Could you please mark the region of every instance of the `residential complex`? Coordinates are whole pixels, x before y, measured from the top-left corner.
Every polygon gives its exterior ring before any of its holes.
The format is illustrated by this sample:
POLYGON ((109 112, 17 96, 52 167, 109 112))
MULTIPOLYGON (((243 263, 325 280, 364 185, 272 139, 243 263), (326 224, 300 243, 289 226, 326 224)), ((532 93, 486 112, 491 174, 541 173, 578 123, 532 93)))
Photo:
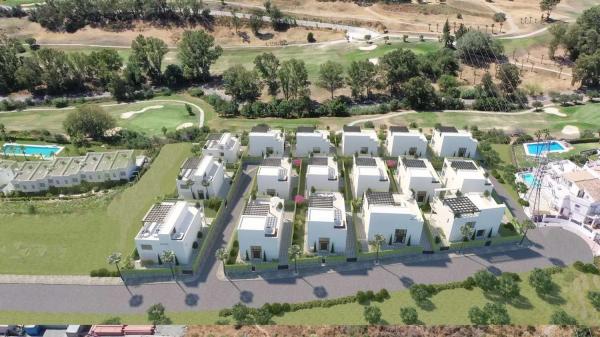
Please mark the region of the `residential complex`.
POLYGON ((405 155, 421 157, 426 155, 428 142, 426 137, 420 132, 418 130, 410 129, 404 126, 389 126, 386 141, 386 146, 388 154, 395 157, 405 155))
POLYGON ((290 198, 291 188, 291 158, 267 158, 263 160, 258 169, 257 175, 257 189, 258 193, 263 195, 278 196, 281 198, 286 199, 290 198))
POLYGON ((161 256, 165 251, 173 251, 179 264, 190 264, 194 249, 198 249, 198 243, 199 233, 207 227, 205 220, 204 212, 202 207, 185 201, 165 201, 156 204, 147 212, 142 221, 142 228, 134 239, 141 262, 162 263, 161 256))
POLYGON ((464 157, 475 158, 477 151, 478 141, 474 138, 470 132, 465 130, 459 130, 454 127, 446 126, 439 126, 434 129, 430 143, 430 146, 434 154, 441 157, 464 157))
POLYGON ((368 157, 354 157, 354 164, 352 172, 352 184, 353 194, 355 198, 361 198, 367 190, 386 192, 389 191, 390 183, 384 162, 378 157, 374 158, 368 157))
POLYGON ((358 154, 367 155, 378 155, 379 141, 376 131, 372 129, 361 130, 360 126, 344 126, 343 128, 341 144, 341 148, 343 156, 349 156, 358 154))
POLYGON ((301 157, 305 157, 311 154, 329 154, 332 146, 329 140, 329 132, 325 130, 317 130, 313 127, 298 127, 296 131, 296 144, 295 155, 301 157))
POLYGON ((226 163, 233 163, 237 161, 240 149, 240 140, 236 137, 235 137, 230 133, 221 133, 219 134, 210 134, 202 150, 202 155, 210 155, 216 158, 220 159, 226 163))
POLYGON ((486 192, 491 193, 493 189, 493 185, 484 170, 472 160, 463 160, 449 159, 445 158, 441 175, 441 181, 446 189, 454 190, 458 190, 464 193, 476 192, 477 193, 482 193, 486 192))
POLYGON ((249 134, 248 155, 251 156, 258 156, 262 157, 267 156, 271 156, 280 157, 284 155, 285 143, 285 137, 281 129, 271 129, 265 125, 259 125, 252 128, 249 134))
POLYGON ((439 176, 428 159, 417 159, 402 157, 398 159, 397 175, 397 179, 399 190, 406 195, 412 195, 418 203, 428 203, 434 195, 435 190, 441 188, 441 181, 439 176))
POLYGON ((205 155, 202 157, 196 157, 188 158, 181 167, 176 183, 179 197, 185 199, 207 199, 224 194, 222 190, 225 177, 225 172, 224 165, 211 155, 205 155))
POLYGON ((281 240, 281 230, 283 222, 284 204, 284 200, 277 197, 272 197, 268 199, 262 199, 250 200, 246 206, 240 218, 237 228, 237 237, 239 244, 239 256, 241 260, 269 260, 278 259, 281 240))
POLYGON ((313 191, 324 192, 322 191, 336 192, 339 190, 340 182, 337 160, 336 162, 333 157, 313 157, 308 159, 308 163, 306 173, 306 183, 307 195, 313 191))
POLYGON ((311 195, 308 202, 308 208, 306 216, 306 227, 307 237, 305 250, 309 252, 318 253, 344 254, 346 249, 347 232, 346 213, 344 199, 340 193, 334 192, 332 193, 316 193, 311 195))

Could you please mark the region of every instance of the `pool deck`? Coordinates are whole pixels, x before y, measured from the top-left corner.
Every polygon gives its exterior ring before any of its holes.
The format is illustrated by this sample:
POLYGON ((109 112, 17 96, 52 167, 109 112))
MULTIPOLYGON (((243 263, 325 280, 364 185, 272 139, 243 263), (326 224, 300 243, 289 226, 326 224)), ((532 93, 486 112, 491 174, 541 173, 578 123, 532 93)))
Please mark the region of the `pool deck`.
POLYGON ((534 145, 539 145, 546 146, 544 145, 548 142, 535 142, 523 143, 524 150, 526 155, 528 156, 535 157, 539 155, 545 156, 546 154, 551 153, 564 153, 572 150, 574 148, 568 143, 563 141, 557 140, 551 140, 550 142, 549 140, 550 146, 551 148, 553 144, 558 144, 560 145, 562 149, 560 150, 555 150, 551 149, 547 151, 541 151, 541 153, 531 153, 529 147, 529 146, 534 145))
POLYGON ((16 143, 5 143, 2 147, 5 154, 13 156, 22 157, 33 157, 45 159, 51 159, 55 156, 59 154, 64 148, 63 146, 53 145, 24 144, 16 143), (25 147, 25 152, 28 152, 27 148, 28 149, 42 148, 43 149, 51 149, 55 150, 52 156, 46 154, 45 152, 41 153, 24 153, 20 151, 20 147, 25 147), (6 148, 9 148, 13 151, 7 151, 6 148))

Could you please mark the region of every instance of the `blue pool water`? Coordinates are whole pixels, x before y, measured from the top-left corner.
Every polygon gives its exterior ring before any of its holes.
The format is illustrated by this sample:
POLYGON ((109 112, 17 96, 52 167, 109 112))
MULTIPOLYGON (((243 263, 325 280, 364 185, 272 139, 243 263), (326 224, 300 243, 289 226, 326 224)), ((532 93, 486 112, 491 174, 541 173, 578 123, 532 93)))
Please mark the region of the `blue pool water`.
POLYGON ((534 184, 535 179, 535 175, 532 173, 522 173, 521 176, 522 179, 527 186, 530 187, 534 184))
POLYGON ((48 159, 59 153, 62 149, 64 148, 56 145, 34 145, 26 144, 8 143, 3 145, 3 154, 9 156, 13 155, 20 156, 34 156, 41 157, 45 159, 48 159))
POLYGON ((567 151, 563 144, 557 141, 550 141, 550 145, 546 142, 534 143, 529 143, 525 144, 528 154, 534 156, 539 155, 542 153, 562 152, 567 151))

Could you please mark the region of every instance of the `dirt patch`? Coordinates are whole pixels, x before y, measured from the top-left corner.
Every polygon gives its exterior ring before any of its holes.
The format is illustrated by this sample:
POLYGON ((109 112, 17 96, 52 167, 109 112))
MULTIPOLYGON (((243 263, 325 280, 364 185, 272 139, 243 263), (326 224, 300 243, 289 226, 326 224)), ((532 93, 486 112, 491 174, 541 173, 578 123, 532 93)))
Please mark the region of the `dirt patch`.
POLYGON ((162 105, 154 105, 156 106, 151 106, 145 107, 139 110, 125 112, 120 114, 121 119, 129 119, 133 117, 134 115, 143 113, 149 110, 152 110, 161 109, 165 107, 162 105))

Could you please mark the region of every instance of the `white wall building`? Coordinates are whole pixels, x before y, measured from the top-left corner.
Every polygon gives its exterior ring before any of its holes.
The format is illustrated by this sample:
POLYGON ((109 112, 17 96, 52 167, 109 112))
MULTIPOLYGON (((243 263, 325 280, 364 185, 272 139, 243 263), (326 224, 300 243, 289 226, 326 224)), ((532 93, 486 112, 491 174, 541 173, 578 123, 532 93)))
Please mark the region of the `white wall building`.
POLYGON ((236 137, 235 137, 230 133, 223 133, 219 134, 213 134, 209 135, 207 140, 202 150, 202 155, 210 155, 216 158, 220 158, 222 160, 227 163, 233 163, 237 161, 240 148, 240 140, 236 137))
POLYGON ((431 140, 430 145, 433 151, 437 156, 444 157, 467 157, 472 158, 476 156, 478 141, 472 137, 471 133, 465 130, 457 130, 455 127, 441 126, 434 129, 431 140))
POLYGON ((202 157, 196 157, 188 158, 181 167, 176 183, 179 197, 185 199, 207 199, 220 196, 221 194, 225 177, 224 165, 211 155, 205 155, 202 157))
POLYGON ((445 198, 441 199, 437 197, 433 198, 432 207, 431 224, 435 227, 440 228, 448 241, 453 242, 460 241, 463 239, 460 228, 464 225, 471 226, 474 230, 474 239, 486 239, 498 235, 498 231, 503 219, 504 213, 506 208, 504 204, 498 204, 491 196, 486 197, 479 193, 469 193, 459 196, 446 194, 445 198))
POLYGON ((309 198, 306 219, 307 237, 305 250, 310 252, 317 253, 344 254, 346 249, 347 232, 346 213, 344 199, 340 193, 335 192, 333 193, 315 193, 309 198))
MULTIPOLYGON (((113 181, 129 180, 137 168, 133 150, 121 150, 110 152, 90 152, 80 157, 58 157, 49 161, 32 161, 18 162, 10 166, 14 176, 9 184, 8 188, 17 191, 28 193, 45 191, 53 187, 59 188, 76 186, 85 181, 91 183, 99 183, 113 181)), ((5 173, 6 178, 11 175, 5 173)))
POLYGON ((386 168, 384 162, 378 157, 374 158, 366 157, 354 157, 354 164, 352 172, 352 191, 355 198, 360 198, 368 189, 375 191, 385 192, 389 191, 390 183, 386 168))
POLYGON ((239 255, 240 259, 262 260, 264 257, 268 261, 279 258, 279 253, 281 238, 281 231, 283 222, 284 204, 284 200, 277 197, 273 197, 269 199, 262 199, 252 200, 248 202, 241 217, 237 228, 237 232, 239 245, 239 255))
POLYGON ((322 192, 326 191, 333 192, 338 192, 340 181, 338 167, 338 163, 332 159, 334 157, 313 157, 308 159, 308 162, 306 176, 306 183, 307 195, 309 194, 313 187, 316 192, 322 192))
POLYGON ((262 162, 258 169, 257 176, 257 190, 259 194, 275 196, 285 199, 289 199, 291 190, 291 164, 289 158, 265 158, 262 162))
POLYGON ((398 185, 401 193, 408 195, 412 195, 418 203, 427 203, 433 198, 435 190, 441 188, 441 181, 439 176, 428 159, 415 159, 403 157, 398 159, 397 177, 398 185))
POLYGON ((329 154, 332 145, 329 139, 329 132, 325 130, 317 130, 313 127, 298 127, 296 131, 296 146, 295 155, 301 157, 305 157, 311 154, 329 154))
POLYGON ((198 232, 206 228, 203 209, 202 207, 198 208, 194 205, 185 201, 165 201, 154 205, 146 214, 142 221, 143 226, 135 238, 136 247, 141 260, 159 263, 159 258, 164 251, 171 250, 175 253, 177 259, 180 264, 188 264, 192 262, 191 260, 194 244, 198 238, 198 232))
POLYGON ((416 156, 421 157, 427 155, 427 146, 428 142, 425 136, 417 130, 409 129, 404 126, 390 126, 388 129, 388 134, 386 140, 386 146, 388 154, 395 157, 405 155, 416 156))
POLYGON ((378 155, 379 141, 376 131, 372 129, 361 130, 360 126, 344 126, 343 128, 341 146, 343 155, 348 156, 358 154, 363 154, 378 155))
POLYGON ((363 221, 367 240, 372 241, 375 235, 380 234, 386 238, 385 246, 391 241, 393 245, 420 245, 422 231, 424 222, 422 214, 416 202, 412 197, 395 193, 385 192, 367 192, 365 196, 363 204, 363 221))
POLYGON ((8 160, 4 160, 0 159, 0 192, 7 192, 13 187, 10 184, 13 180, 15 176, 15 172, 14 168, 18 165, 16 161, 8 160))
POLYGON ((473 192, 478 193, 483 193, 486 191, 491 193, 493 189, 493 185, 483 169, 471 160, 461 160, 449 159, 445 158, 444 161, 441 177, 444 188, 452 190, 459 190, 463 193, 469 193, 473 192))
POLYGON ((262 156, 260 157, 269 156, 280 157, 284 155, 285 143, 285 136, 281 129, 271 129, 267 126, 263 125, 259 125, 252 128, 249 134, 248 155, 251 156, 262 156))

